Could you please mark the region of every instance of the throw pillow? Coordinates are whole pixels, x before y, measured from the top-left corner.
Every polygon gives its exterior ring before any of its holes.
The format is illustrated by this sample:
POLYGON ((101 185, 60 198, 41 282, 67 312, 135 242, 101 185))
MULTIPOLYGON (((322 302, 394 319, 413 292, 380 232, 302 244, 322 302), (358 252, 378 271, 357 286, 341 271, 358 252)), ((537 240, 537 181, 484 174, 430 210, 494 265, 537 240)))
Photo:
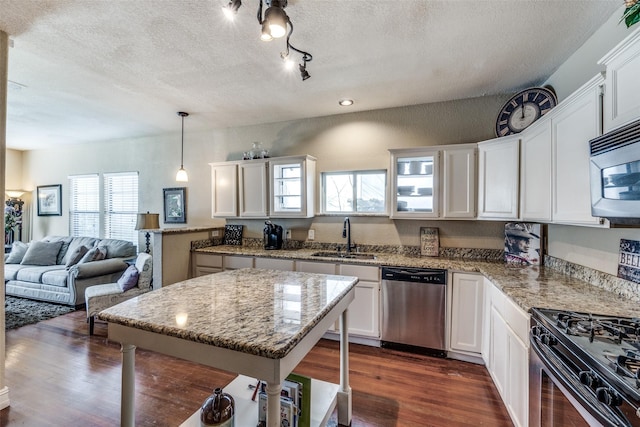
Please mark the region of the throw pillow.
POLYGON ((65 265, 67 269, 76 264, 80 261, 89 250, 90 249, 85 246, 79 246, 70 254, 69 255, 68 260, 65 265))
POLYGON ((125 271, 121 277, 119 278, 117 282, 123 292, 124 292, 136 286, 138 281, 139 273, 137 269, 134 265, 130 265, 125 271))
POLYGON ((97 247, 93 247, 86 252, 77 264, 81 264, 89 262, 102 260, 105 259, 106 253, 104 251, 97 247))
POLYGON ((32 241, 29 246, 20 264, 25 265, 42 265, 46 266, 51 265, 56 265, 58 253, 63 243, 62 241, 52 242, 36 241, 32 241))
POLYGON ((28 248, 28 244, 20 241, 17 241, 12 244, 12 248, 9 255, 5 261, 6 264, 20 264, 26 253, 28 248))

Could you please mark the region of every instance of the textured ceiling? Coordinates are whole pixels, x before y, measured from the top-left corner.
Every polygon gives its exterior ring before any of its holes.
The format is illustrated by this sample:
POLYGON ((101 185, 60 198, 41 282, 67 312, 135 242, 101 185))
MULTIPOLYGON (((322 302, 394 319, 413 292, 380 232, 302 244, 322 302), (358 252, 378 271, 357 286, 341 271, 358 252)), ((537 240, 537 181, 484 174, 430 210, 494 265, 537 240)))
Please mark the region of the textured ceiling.
POLYGON ((15 46, 9 50, 9 73, 7 147, 18 149, 33 149, 65 144, 155 135, 178 130, 181 123, 176 111, 189 111, 189 130, 240 126, 513 92, 531 85, 540 84, 622 5, 622 0, 472 0, 429 1, 399 0, 290 0, 286 11, 295 27, 290 43, 314 55, 307 68, 312 78, 302 82, 298 71, 284 72, 279 53, 285 47, 282 39, 266 43, 259 40, 260 27, 256 19, 258 0, 245 0, 233 24, 220 13, 225 0, 51 0, 0 0, 0 29, 8 33, 15 46), (338 107, 337 101, 345 96, 356 100, 351 108, 338 107))

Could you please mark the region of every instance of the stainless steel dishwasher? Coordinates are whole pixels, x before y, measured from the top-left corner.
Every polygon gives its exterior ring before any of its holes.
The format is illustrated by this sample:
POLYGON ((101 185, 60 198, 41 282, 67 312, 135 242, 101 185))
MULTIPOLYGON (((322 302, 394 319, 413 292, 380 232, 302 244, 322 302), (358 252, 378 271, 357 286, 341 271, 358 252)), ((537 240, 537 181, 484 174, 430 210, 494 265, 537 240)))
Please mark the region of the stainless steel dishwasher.
POLYGON ((382 267, 382 327, 381 338, 383 347, 392 347, 409 350, 423 350, 438 356, 445 357, 445 307, 447 270, 437 269, 406 268, 398 267, 382 267))

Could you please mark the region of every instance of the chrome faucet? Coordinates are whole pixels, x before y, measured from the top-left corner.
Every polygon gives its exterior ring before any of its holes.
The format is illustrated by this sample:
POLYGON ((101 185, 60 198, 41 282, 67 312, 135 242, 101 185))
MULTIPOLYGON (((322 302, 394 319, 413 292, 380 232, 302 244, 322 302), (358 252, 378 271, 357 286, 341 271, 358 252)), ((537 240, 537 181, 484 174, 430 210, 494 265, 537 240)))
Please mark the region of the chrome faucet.
POLYGON ((342 237, 347 239, 346 253, 349 254, 351 253, 351 249, 355 247, 355 245, 352 246, 351 239, 351 226, 349 217, 345 217, 343 225, 343 228, 342 237))

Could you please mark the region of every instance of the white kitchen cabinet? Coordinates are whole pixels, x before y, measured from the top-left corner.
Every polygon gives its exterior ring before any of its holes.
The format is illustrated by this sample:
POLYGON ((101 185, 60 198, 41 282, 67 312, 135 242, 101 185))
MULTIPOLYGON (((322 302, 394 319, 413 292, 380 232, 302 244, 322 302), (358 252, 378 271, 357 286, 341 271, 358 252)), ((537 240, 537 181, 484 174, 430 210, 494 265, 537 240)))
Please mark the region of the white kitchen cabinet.
MULTIPOLYGON (((359 281, 356 287, 355 298, 349 307, 349 341, 365 344, 379 344, 380 334, 380 276, 379 267, 348 264, 342 264, 308 261, 296 261, 296 271, 302 272, 326 274, 335 274, 358 277, 359 281)), ((338 324, 328 330, 326 338, 339 339, 338 330, 338 324)))
POLYGON ((390 190, 391 218, 431 219, 436 218, 475 218, 476 180, 476 144, 457 144, 459 145, 435 146, 423 148, 395 149, 389 150, 391 155, 391 183, 390 190))
POLYGON ((322 262, 306 261, 296 261, 296 271, 301 272, 313 273, 324 274, 337 274, 337 264, 331 263, 322 262))
POLYGON ((270 216, 276 218, 294 217, 299 218, 309 218, 315 215, 315 193, 316 159, 310 155, 273 158, 269 160, 270 206, 270 216))
POLYGON ((487 368, 515 426, 524 427, 528 426, 528 388, 529 342, 528 338, 529 324, 529 315, 519 307, 490 281, 485 278, 485 296, 489 312, 483 333, 486 339, 482 346, 484 359, 488 361, 487 368))
POLYGON ((551 163, 551 120, 549 113, 521 134, 520 188, 521 204, 521 219, 529 221, 536 221, 551 222, 551 194, 552 190, 551 163))
POLYGON ((359 283, 356 285, 355 298, 349 307, 349 334, 378 339, 380 338, 380 270, 378 267, 358 265, 340 264, 338 266, 340 275, 359 277, 359 283))
POLYGON ((314 213, 316 161, 312 156, 291 156, 266 159, 210 163, 212 178, 212 217, 245 218, 313 217, 314 213))
POLYGON ((519 213, 519 161, 520 139, 518 135, 514 135, 494 139, 478 143, 478 219, 495 219, 499 220, 510 219, 518 219, 519 213))
POLYGON ((389 199, 391 204, 391 218, 411 218, 415 219, 434 218, 439 217, 439 178, 440 152, 435 148, 395 149, 390 150, 391 166, 390 164, 391 176, 390 195, 389 199))
POLYGON ((606 77, 604 95, 604 133, 636 119, 640 118, 640 80, 637 76, 640 76, 640 28, 637 28, 597 63, 606 65, 606 77))
POLYGON ((254 268, 254 257, 241 256, 229 255, 223 255, 223 270, 232 270, 244 268, 254 268))
POLYGON ((246 218, 266 218, 268 215, 268 168, 266 160, 252 160, 250 161, 242 162, 238 164, 238 188, 239 210, 239 216, 246 218))
POLYGON ((443 177, 442 182, 442 218, 474 218, 476 215, 476 178, 477 148, 476 144, 465 144, 457 146, 449 146, 442 149, 442 161, 443 165, 442 172, 443 177))
POLYGON ((483 327, 484 315, 483 317, 484 299, 484 279, 483 275, 463 273, 453 273, 451 286, 450 331, 450 350, 479 357, 481 353, 483 327))
POLYGON ((192 252, 191 262, 192 264, 192 277, 199 277, 204 275, 209 274, 215 273, 223 271, 222 255, 202 253, 198 253, 192 252))
POLYGON ((295 261, 288 259, 280 259, 268 258, 256 257, 254 263, 254 267, 257 268, 277 270, 284 271, 295 271, 295 261))
POLYGON ((552 218, 554 223, 597 226, 603 223, 600 218, 591 216, 590 181, 589 167, 590 163, 590 149, 588 141, 601 134, 601 86, 603 82, 603 76, 599 75, 592 79, 560 104, 553 112, 552 123, 552 175, 553 179, 552 206, 552 218))
POLYGON ((227 162, 223 163, 211 163, 211 178, 212 200, 212 217, 236 217, 238 214, 237 193, 238 195, 237 184, 237 163, 233 162, 227 162))
POLYGON ((215 163, 210 163, 211 169, 212 203, 212 217, 223 217, 264 218, 268 217, 268 173, 266 160, 251 160, 247 161, 238 161, 215 163))

